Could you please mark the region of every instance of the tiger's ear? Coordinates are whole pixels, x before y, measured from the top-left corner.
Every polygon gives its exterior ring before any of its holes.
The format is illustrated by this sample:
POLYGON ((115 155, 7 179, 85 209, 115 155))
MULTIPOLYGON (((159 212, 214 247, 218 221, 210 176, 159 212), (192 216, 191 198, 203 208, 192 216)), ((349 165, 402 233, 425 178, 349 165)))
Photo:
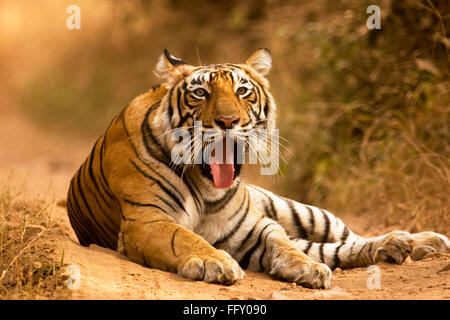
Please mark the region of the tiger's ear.
POLYGON ((247 59, 245 63, 250 66, 262 75, 265 76, 268 74, 271 68, 272 62, 271 54, 269 50, 265 48, 260 48, 262 49, 259 49, 255 52, 247 59))
POLYGON ((164 49, 164 52, 160 57, 156 65, 156 67, 154 73, 159 77, 166 80, 177 67, 181 65, 186 65, 186 62, 181 59, 175 57, 175 56, 171 55, 167 49, 164 49))

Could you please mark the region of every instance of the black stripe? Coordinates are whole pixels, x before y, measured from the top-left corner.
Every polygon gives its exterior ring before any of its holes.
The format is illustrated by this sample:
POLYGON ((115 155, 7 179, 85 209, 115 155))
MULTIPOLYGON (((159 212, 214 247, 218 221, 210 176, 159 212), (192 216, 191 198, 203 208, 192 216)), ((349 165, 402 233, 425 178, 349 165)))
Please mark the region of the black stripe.
POLYGON ((110 238, 105 232, 104 228, 101 227, 100 224, 95 218, 84 193, 81 186, 81 181, 80 177, 82 168, 80 168, 79 173, 76 177, 77 177, 77 182, 78 192, 80 195, 88 214, 89 214, 90 219, 89 219, 93 224, 100 237, 104 239, 101 243, 97 243, 100 245, 100 244, 108 246, 109 248, 113 248, 114 247, 111 243, 112 240, 110 238))
POLYGON ((270 211, 266 211, 266 215, 267 215, 275 220, 277 220, 277 212, 274 205, 273 199, 265 192, 258 188, 253 188, 263 194, 268 200, 269 204, 269 208, 267 209, 270 211))
MULTIPOLYGON (((264 256, 266 252, 267 247, 267 243, 265 241, 265 245, 263 251, 260 256, 259 261, 259 270, 260 272, 264 271, 263 260, 264 256)), ((264 238, 267 239, 267 238, 268 237, 264 238)))
POLYGON ((240 212, 243 206, 246 201, 244 200, 247 200, 247 205, 245 211, 239 220, 231 231, 226 235, 214 243, 213 246, 218 246, 222 244, 227 240, 233 236, 238 230, 243 222, 246 218, 248 214, 250 205, 250 198, 246 196, 242 202, 237 212, 240 212))
MULTIPOLYGON (((112 194, 111 190, 108 190, 104 181, 102 177, 100 177, 102 176, 98 177, 99 183, 100 181, 99 186, 101 186, 102 192, 104 195, 105 193, 107 197, 110 198, 111 201, 116 202, 118 202, 117 201, 116 197, 112 194)), ((103 169, 101 163, 99 163, 99 166, 102 171, 103 169)))
POLYGON ((266 235, 264 239, 264 247, 263 251, 260 256, 259 261, 259 269, 260 271, 264 271, 263 260, 265 254, 267 250, 267 239, 269 235, 274 230, 270 230, 266 235))
POLYGON ((322 242, 328 242, 329 233, 330 229, 330 221, 325 211, 323 210, 320 211, 322 212, 325 222, 325 228, 323 237, 322 242))
MULTIPOLYGON (((181 106, 181 96, 182 94, 181 87, 178 87, 177 90, 177 96, 176 105, 178 113, 180 120, 180 122, 182 117, 181 106)), ((179 124, 176 126, 179 127, 179 124)))
MULTIPOLYGON (((258 100, 259 103, 257 105, 259 110, 258 115, 258 121, 261 120, 261 113, 263 109, 262 106, 261 93, 258 100)), ((260 92, 260 90, 257 86, 258 92, 260 92)), ((264 91, 264 96, 266 96, 265 92, 264 91)), ((266 103, 267 105, 267 102, 266 103)))
POLYGON ((277 211, 274 205, 273 199, 267 194, 266 195, 266 196, 269 201, 270 216, 272 218, 276 220, 277 220, 277 211))
POLYGON ((324 251, 323 253, 325 243, 321 243, 319 248, 320 258, 321 262, 325 262, 324 257, 324 251))
POLYGON ((273 217, 271 216, 271 212, 270 210, 266 204, 263 204, 265 215, 269 217, 273 217))
POLYGON ((188 121, 186 120, 193 119, 193 117, 191 113, 187 113, 185 116, 181 117, 181 118, 178 124, 177 123, 177 127, 181 127, 188 121))
MULTIPOLYGON (((241 125, 242 128, 244 128, 250 124, 251 122, 250 118, 249 121, 241 125)), ((246 129, 241 130, 244 132, 247 132, 246 129)))
POLYGON ((268 117, 269 107, 269 103, 266 103, 264 107, 264 113, 266 119, 268 117))
MULTIPOLYGON (((265 117, 267 120, 267 115, 269 108, 269 99, 267 94, 265 90, 262 90, 264 94, 265 105, 264 107, 265 117)), ((262 89, 262 85, 260 83, 260 85, 262 89)), ((261 114, 261 109, 260 112, 261 114)))
POLYGON ((358 253, 356 257, 356 261, 357 263, 359 259, 361 254, 367 245, 368 243, 367 241, 361 248, 358 253))
POLYGON ((144 146, 148 154, 156 159, 161 162, 167 162, 166 160, 170 158, 166 151, 159 142, 154 135, 152 130, 149 124, 149 117, 152 111, 154 111, 160 104, 160 100, 158 102, 149 107, 144 117, 144 119, 141 125, 141 133, 144 146), (150 144, 154 145, 158 148, 154 149, 150 144))
POLYGON ((110 208, 108 209, 112 209, 112 207, 109 200, 108 202, 102 192, 100 192, 99 184, 98 184, 93 171, 93 162, 95 154, 96 149, 101 137, 95 142, 95 143, 90 155, 88 168, 89 176, 94 185, 95 188, 105 204, 110 208))
POLYGON ((232 71, 227 71, 227 75, 230 79, 231 82, 234 88, 235 81, 233 76, 232 71))
POLYGON ((190 84, 193 85, 197 85, 195 84, 199 85, 202 84, 202 80, 201 82, 198 78, 199 78, 197 75, 197 78, 192 79, 190 84))
POLYGON ((253 89, 251 89, 251 92, 245 97, 244 98, 250 99, 250 96, 252 95, 255 97, 252 99, 247 101, 249 106, 252 108, 255 106, 258 101, 258 97, 256 91, 253 89))
MULTIPOLYGON (((117 203, 117 199, 113 196, 111 190, 108 190, 103 180, 101 175, 99 176, 97 175, 95 176, 99 183, 97 184, 101 187, 97 190, 99 190, 99 194, 100 192, 105 198, 105 196, 110 199, 109 205, 111 205, 111 201, 113 203, 117 203)), ((102 162, 99 162, 99 166, 100 170, 103 170, 101 163, 102 162)))
POLYGON ((172 96, 174 88, 171 88, 170 93, 169 91, 169 95, 168 102, 169 102, 168 107, 168 113, 169 119, 170 121, 173 116, 173 111, 174 113, 172 102, 172 96))
POLYGON ((118 227, 116 224, 109 215, 107 211, 101 204, 99 200, 96 195, 96 194, 100 194, 99 193, 92 190, 88 183, 86 171, 88 170, 87 166, 84 166, 85 169, 82 175, 83 175, 83 181, 88 192, 88 195, 92 197, 103 215, 112 225, 112 227, 108 225, 105 221, 101 221, 104 223, 102 225, 107 228, 109 232, 113 234, 117 234, 119 230, 118 231, 118 227))
POLYGON ((333 267, 331 269, 333 270, 338 267, 339 267, 340 263, 340 260, 338 254, 341 248, 345 243, 342 242, 338 247, 336 247, 334 255, 333 263, 333 267))
MULTIPOLYGON (((186 87, 186 83, 184 81, 183 84, 177 88, 177 97, 176 104, 178 115, 178 116, 180 119, 178 123, 178 124, 174 125, 177 127, 181 127, 187 119, 182 114, 181 105, 182 87, 184 91, 186 87)), ((188 115, 189 117, 189 114, 188 115)))
MULTIPOLYGON (((105 217, 113 227, 114 230, 109 227, 106 223, 104 224, 113 234, 118 232, 117 228, 116 223, 111 217, 109 213, 101 204, 96 195, 96 194, 100 195, 100 196, 109 209, 109 210, 113 210, 111 202, 106 199, 100 189, 95 178, 92 166, 96 148, 99 141, 99 138, 94 146, 94 147, 90 154, 88 167, 87 167, 89 175, 85 173, 83 174, 84 178, 84 182, 88 190, 90 195, 92 196, 105 217), (87 181, 88 176, 93 183, 95 188, 95 191, 90 188, 87 181)), ((115 197, 111 200, 115 201, 115 197)))
POLYGON ((302 251, 306 254, 308 254, 308 253, 311 248, 313 244, 313 242, 311 241, 306 241, 308 242, 307 247, 302 251))
POLYGON ((259 101, 258 107, 259 111, 256 115, 255 113, 256 118, 259 120, 261 119, 261 113, 263 109, 262 106, 261 92, 263 93, 266 106, 265 106, 264 110, 266 110, 267 107, 268 109, 268 103, 267 94, 265 91, 263 86, 257 81, 253 79, 250 79, 255 88, 256 86, 257 92, 259 95, 258 99, 259 101))
POLYGON ((373 246, 373 242, 370 242, 368 250, 367 251, 370 259, 372 256, 371 251, 373 246))
POLYGON ((341 242, 345 242, 347 239, 349 235, 349 230, 345 225, 344 228, 343 233, 340 239, 341 242))
MULTIPOLYGON (((175 191, 183 201, 185 200, 183 196, 174 185, 173 185, 163 176, 152 168, 147 162, 142 159, 138 153, 136 148, 134 145, 129 132, 126 125, 125 120, 125 118, 123 118, 122 125, 127 136, 129 142, 136 157, 150 170, 159 177, 175 191)), ((196 201, 196 205, 198 210, 201 205, 201 203, 197 196, 195 192, 193 192, 189 185, 186 184, 193 195, 196 201)), ((171 205, 165 200, 161 198, 161 200, 165 203, 175 211, 176 211, 172 205, 171 205)), ((168 168, 167 163, 157 158, 154 158, 158 161, 159 161, 163 164, 168 168)), ((150 110, 146 111, 150 113, 150 110)), ((177 173, 176 171, 173 172, 177 173)))
POLYGON ((236 246, 237 250, 236 248, 235 252, 241 252, 243 248, 243 247, 246 243, 252 236, 256 227, 260 222, 263 218, 261 218, 252 228, 247 234, 245 238, 243 239, 239 245, 240 246, 236 246))
POLYGON ((300 219, 299 214, 295 207, 295 203, 292 200, 283 198, 283 199, 287 204, 290 209, 293 220, 299 234, 299 237, 303 239, 305 239, 307 238, 307 234, 306 230, 303 226, 300 219))
POLYGON ((108 196, 113 199, 117 199, 115 197, 110 191, 111 190, 107 179, 106 178, 103 167, 103 156, 106 149, 106 136, 103 136, 103 139, 100 151, 100 158, 99 162, 101 178, 100 180, 103 185, 104 183, 103 187, 108 196))
POLYGON ((206 200, 204 201, 205 209, 205 213, 208 214, 214 213, 218 212, 223 209, 234 196, 239 188, 241 180, 237 180, 237 183, 232 187, 226 190, 226 191, 223 197, 213 201, 206 200))
MULTIPOLYGON (((76 233, 78 240, 79 238, 80 244, 85 246, 89 244, 91 240, 89 236, 89 233, 80 219, 79 212, 74 209, 72 205, 72 198, 71 195, 68 199, 67 204, 67 209, 70 222, 76 233)), ((69 195, 71 194, 72 184, 69 189, 69 195)))
POLYGON ((247 269, 249 265, 251 257, 256 250, 260 245, 262 240, 262 236, 267 227, 275 223, 269 223, 263 228, 258 237, 258 239, 254 246, 249 249, 245 254, 243 258, 241 259, 240 264, 243 269, 247 269))
POLYGON ((126 124, 124 120, 122 123, 123 127, 128 139, 128 141, 137 159, 138 159, 150 170, 156 175, 160 178, 174 190, 183 201, 185 201, 185 199, 182 194, 182 193, 178 191, 178 188, 177 188, 173 185, 163 176, 158 172, 151 167, 144 159, 142 159, 137 150, 133 142, 130 134, 126 126, 126 124))
POLYGON ((315 223, 315 219, 313 210, 309 206, 305 206, 307 209, 309 213, 309 217, 310 227, 311 228, 310 233, 312 235, 314 235, 315 223))
POLYGON ((100 244, 104 242, 99 238, 99 235, 96 229, 92 227, 92 222, 86 217, 79 204, 75 193, 75 181, 80 171, 78 170, 71 182, 71 186, 73 187, 68 190, 72 192, 70 199, 71 197, 71 203, 73 202, 77 210, 74 212, 78 212, 77 217, 79 217, 82 222, 81 224, 88 232, 89 237, 88 238, 88 239, 93 242, 89 242, 92 243, 100 244))
POLYGON ((349 256, 351 256, 353 252, 354 245, 355 245, 357 241, 355 240, 352 244, 350 250, 350 252, 349 256))
POLYGON ((123 198, 123 202, 124 201, 129 204, 133 206, 146 207, 153 207, 158 209, 167 214, 167 212, 162 208, 157 205, 148 203, 142 203, 130 200, 126 198, 123 198))
POLYGON ((251 110, 250 110, 253 115, 258 122, 260 120, 257 112, 252 108, 251 110))
POLYGON ((161 196, 157 196, 157 199, 164 203, 166 205, 174 212, 176 212, 177 211, 173 205, 168 201, 162 197, 161 196))
MULTIPOLYGON (((256 89, 256 91, 254 91, 255 95, 255 102, 259 102, 258 103, 259 108, 261 104, 261 91, 260 87, 259 87, 253 83, 253 84, 256 89)), ((260 115, 260 111, 255 119, 258 121, 261 121, 260 115)))
POLYGON ((201 193, 194 181, 188 176, 185 175, 184 177, 186 186, 187 186, 190 192, 194 197, 194 198, 198 212, 203 212, 203 201, 200 201, 198 194, 200 194, 201 197, 201 193), (192 187, 192 186, 196 189, 194 191, 192 187))
POLYGON ((244 196, 240 205, 238 209, 236 210, 235 210, 234 214, 229 217, 228 220, 231 221, 235 218, 234 217, 238 215, 246 202, 247 200, 247 210, 249 209, 250 203, 249 193, 247 189, 245 189, 244 196))
POLYGON ((167 109, 167 113, 169 117, 169 120, 172 120, 173 114, 173 110, 172 103, 169 103, 169 107, 167 109))
MULTIPOLYGON (((148 120, 151 113, 153 111, 160 105, 160 101, 154 104, 147 110, 145 115, 144 120, 141 125, 141 134, 143 143, 146 150, 149 155, 156 160, 176 174, 181 178, 181 173, 176 170, 170 167, 170 161, 167 160, 171 158, 166 151, 157 140, 152 131, 149 125, 148 120), (157 146, 157 150, 152 149, 151 143, 157 146)), ((126 127, 125 118, 124 116, 122 122, 123 127, 129 138, 130 143, 136 156, 142 162, 150 169, 152 169, 144 160, 140 158, 131 140, 130 135, 126 127)), ((163 176, 156 173, 161 177, 163 176)), ((176 190, 178 189, 174 188, 176 190)))
POLYGON ((191 110, 196 108, 196 106, 190 104, 188 100, 188 95, 187 97, 186 91, 183 98, 184 105, 190 109, 191 109, 191 110))
POLYGON ((174 246, 175 236, 179 229, 178 227, 173 233, 171 241, 171 245, 172 253, 176 258, 178 256, 176 255, 174 246))
POLYGON ((164 192, 176 202, 180 209, 182 209, 185 213, 189 215, 186 211, 183 205, 183 204, 178 197, 174 194, 167 188, 157 179, 151 176, 140 168, 131 158, 130 160, 129 160, 139 173, 143 174, 142 175, 150 180, 154 181, 164 192))
POLYGON ((96 238, 97 234, 96 229, 92 228, 92 224, 81 209, 80 205, 75 194, 75 184, 76 176, 80 173, 79 169, 77 172, 70 183, 71 187, 68 192, 71 192, 70 197, 70 203, 75 205, 76 209, 72 211, 76 212, 76 216, 81 223, 79 224, 83 226, 89 236, 88 239, 92 240, 95 243, 99 243, 101 242, 99 238, 97 236, 96 238))

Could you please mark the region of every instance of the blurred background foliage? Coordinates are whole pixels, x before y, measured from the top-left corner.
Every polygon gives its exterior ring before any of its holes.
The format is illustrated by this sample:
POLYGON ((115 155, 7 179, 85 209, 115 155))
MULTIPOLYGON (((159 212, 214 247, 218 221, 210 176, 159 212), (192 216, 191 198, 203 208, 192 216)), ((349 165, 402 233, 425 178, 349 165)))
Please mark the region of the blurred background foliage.
POLYGON ((1 90, 13 99, 23 113, 47 129, 72 137, 82 137, 90 143, 105 129, 111 118, 133 98, 159 81, 151 72, 164 47, 190 63, 242 62, 257 48, 266 47, 271 50, 274 62, 269 78, 278 107, 278 127, 284 140, 284 162, 277 177, 261 177, 251 170, 249 179, 288 197, 328 209, 343 217, 363 219, 368 228, 392 226, 415 231, 427 228, 449 234, 450 218, 450 78, 450 2, 445 0, 378 1, 352 0, 325 0, 303 1, 284 0, 218 1, 197 0, 109 1, 41 1, 0 2, 2 30, 0 77, 8 84, 1 90), (77 3, 81 9, 81 30, 67 30, 65 7, 77 3), (368 30, 366 7, 375 3, 381 7, 381 30, 368 30))

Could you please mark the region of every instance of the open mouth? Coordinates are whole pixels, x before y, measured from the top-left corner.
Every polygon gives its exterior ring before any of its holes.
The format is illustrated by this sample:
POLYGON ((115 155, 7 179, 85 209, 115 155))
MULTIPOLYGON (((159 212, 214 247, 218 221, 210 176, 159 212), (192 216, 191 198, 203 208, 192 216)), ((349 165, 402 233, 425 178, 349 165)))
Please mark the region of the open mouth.
POLYGON ((212 157, 210 161, 206 161, 201 164, 202 174, 211 180, 212 180, 216 188, 227 188, 231 186, 234 180, 240 173, 242 165, 238 163, 237 150, 237 143, 231 139, 227 138, 212 144, 210 153, 212 157), (216 158, 216 150, 220 150, 216 158), (216 148, 220 145, 221 143, 221 148, 216 148))

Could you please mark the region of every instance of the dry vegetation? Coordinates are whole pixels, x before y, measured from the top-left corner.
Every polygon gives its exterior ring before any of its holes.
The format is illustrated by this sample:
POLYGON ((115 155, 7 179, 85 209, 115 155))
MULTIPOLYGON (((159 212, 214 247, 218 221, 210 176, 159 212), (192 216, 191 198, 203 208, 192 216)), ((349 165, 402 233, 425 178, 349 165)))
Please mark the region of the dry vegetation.
POLYGON ((58 232, 58 225, 51 219, 52 203, 38 197, 34 200, 30 201, 21 200, 20 192, 13 190, 9 186, 1 185, 0 191, 0 299, 40 299, 57 298, 61 299, 69 295, 63 283, 65 278, 63 274, 64 266, 63 256, 58 258, 47 238, 49 234, 58 232))

